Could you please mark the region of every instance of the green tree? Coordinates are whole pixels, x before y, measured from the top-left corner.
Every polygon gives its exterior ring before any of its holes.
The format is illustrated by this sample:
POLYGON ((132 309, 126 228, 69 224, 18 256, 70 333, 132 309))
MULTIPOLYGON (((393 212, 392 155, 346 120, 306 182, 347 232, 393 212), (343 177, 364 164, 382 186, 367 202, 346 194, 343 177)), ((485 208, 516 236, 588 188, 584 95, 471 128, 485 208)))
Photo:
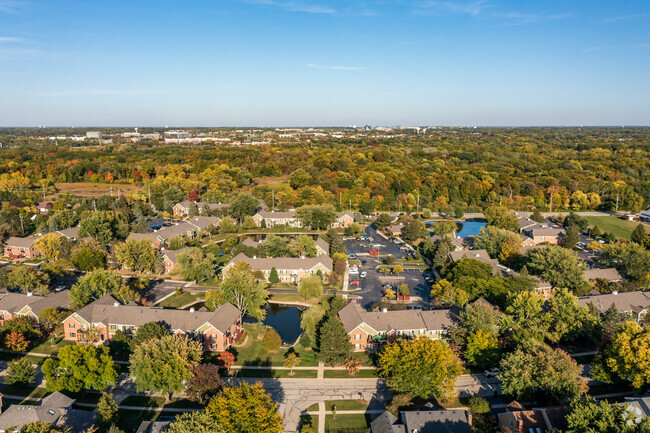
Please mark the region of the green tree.
POLYGON ((304 206, 297 210, 296 215, 302 222, 304 226, 308 226, 315 230, 326 230, 336 219, 336 212, 333 206, 325 204, 326 205, 310 205, 304 206))
POLYGON ((216 416, 210 412, 204 411, 197 411, 193 412, 185 413, 176 416, 175 420, 166 431, 166 433, 226 433, 227 431, 221 428, 216 416))
POLYGON ((78 270, 89 272, 95 269, 104 269, 106 265, 106 256, 100 252, 87 248, 82 248, 72 255, 71 262, 78 270))
POLYGON ((318 328, 324 317, 327 312, 327 306, 322 303, 317 305, 310 307, 301 314, 301 321, 300 326, 303 331, 303 335, 309 335, 309 339, 313 342, 318 328))
POLYGON ((343 365, 346 359, 350 357, 352 353, 352 346, 350 339, 343 326, 336 314, 330 312, 330 316, 326 320, 320 329, 319 342, 319 358, 326 366, 332 366, 343 365))
POLYGON ((532 341, 505 356, 501 362, 501 372, 498 377, 501 381, 503 392, 512 396, 518 400, 523 399, 527 400, 535 398, 541 398, 559 402, 566 398, 576 398, 585 392, 587 388, 586 381, 581 375, 583 369, 565 352, 558 349, 553 349, 544 343, 532 341))
POLYGON ((289 177, 289 185, 294 189, 298 189, 303 187, 309 185, 311 177, 304 169, 300 168, 291 173, 289 177))
POLYGON ((509 230, 515 232, 519 231, 519 224, 517 216, 510 213, 506 207, 498 206, 491 206, 484 209, 483 213, 489 226, 494 226, 498 228, 509 230))
POLYGON ((650 252, 640 245, 636 243, 624 243, 614 242, 603 246, 599 262, 602 267, 614 267, 625 275, 630 279, 646 285, 650 280, 650 252))
POLYGON ((547 307, 549 316, 551 320, 548 321, 550 325, 547 337, 551 342, 568 341, 572 341, 591 330, 595 329, 598 325, 598 317, 591 315, 587 306, 579 306, 577 297, 572 294, 565 288, 555 289, 547 307))
POLYGON ((553 245, 549 245, 545 247, 534 249, 528 253, 529 261, 527 265, 528 269, 535 275, 539 275, 555 287, 565 287, 573 291, 579 290, 585 283, 583 277, 585 266, 584 262, 580 260, 575 252, 553 245))
POLYGON ((139 326, 135 334, 131 339, 131 346, 132 350, 139 346, 141 344, 148 341, 155 340, 171 335, 170 329, 164 324, 160 322, 148 322, 140 326, 139 326))
POLYGON ((4 381, 5 384, 9 385, 20 384, 24 385, 33 383, 36 376, 36 369, 28 359, 23 358, 21 359, 16 359, 9 362, 8 369, 4 381))
POLYGON ((278 273, 275 267, 272 267, 272 268, 269 275, 269 282, 272 284, 276 284, 280 282, 280 277, 279 279, 278 273))
POLYGON ((262 345, 264 349, 270 352, 274 352, 280 349, 282 342, 281 338, 275 329, 270 326, 266 331, 263 337, 262 341, 262 345))
POLYGON ((535 209, 533 213, 531 214, 530 218, 531 220, 536 222, 541 223, 545 222, 545 218, 542 215, 539 209, 535 209))
POLYGON ((195 247, 178 255, 178 273, 184 281, 202 281, 214 275, 217 265, 217 257, 212 254, 206 254, 202 248, 195 247))
POLYGON ((408 242, 413 242, 422 237, 426 232, 426 230, 423 223, 417 220, 409 220, 404 226, 402 230, 403 236, 408 242))
POLYGON ((321 278, 317 275, 308 275, 301 279, 297 289, 299 295, 303 297, 305 300, 313 298, 322 296, 323 292, 323 284, 321 278))
POLYGON ((237 229, 235 221, 231 218, 227 217, 223 217, 220 223, 221 232, 226 233, 233 233, 237 232, 237 229))
POLYGON ((170 238, 167 246, 169 250, 175 251, 181 249, 186 246, 186 242, 184 238, 180 236, 174 236, 170 238))
POLYGON ((601 236, 602 235, 602 231, 601 230, 598 226, 594 226, 591 231, 590 233, 592 237, 596 238, 601 236))
POLYGON ((31 266, 22 265, 18 266, 13 266, 8 275, 8 286, 19 289, 24 293, 32 293, 38 295, 47 295, 50 291, 49 287, 50 281, 48 275, 39 271, 31 266))
POLYGON ((252 217, 253 216, 248 216, 245 216, 243 221, 242 223, 242 227, 247 230, 255 229, 257 227, 255 221, 252 217))
POLYGON ((130 289, 125 283, 122 277, 110 271, 104 270, 95 270, 80 278, 72 287, 70 291, 70 298, 77 306, 83 306, 107 294, 109 294, 125 304, 132 300, 136 301, 140 298, 139 294, 130 289))
POLYGON ((510 231, 491 226, 482 227, 479 235, 474 238, 474 247, 477 249, 485 249, 491 257, 505 263, 511 261, 519 255, 521 250, 521 240, 519 235, 510 231))
POLYGON ((328 242, 329 248, 329 253, 333 256, 338 253, 345 254, 346 252, 346 248, 341 235, 334 229, 329 229, 323 238, 328 242))
POLYGON ((42 422, 39 421, 35 422, 28 423, 22 426, 19 433, 72 433, 72 429, 69 428, 53 426, 50 422, 42 422))
POLYGON ((42 371, 45 376, 47 391, 60 391, 64 390, 75 392, 92 389, 102 391, 108 386, 115 384, 118 376, 114 366, 114 361, 110 356, 108 348, 104 346, 97 347, 90 345, 63 346, 58 353, 58 359, 49 358, 45 360, 42 366, 42 371))
POLYGON ((624 315, 617 309, 615 304, 612 304, 606 311, 603 316, 602 323, 602 342, 606 344, 614 339, 618 331, 625 321, 624 315))
POLYGON ((110 355, 115 359, 124 360, 128 360, 128 358, 131 353, 131 344, 132 340, 123 332, 124 331, 117 329, 113 335, 108 344, 110 355))
POLYGON ((621 326, 612 342, 608 345, 603 353, 604 368, 615 376, 623 380, 629 381, 635 388, 641 388, 650 384, 650 328, 641 328, 634 322, 628 321, 621 326))
POLYGON ((440 279, 432 287, 430 294, 432 298, 437 299, 445 304, 461 306, 465 305, 469 300, 468 294, 463 290, 456 287, 451 283, 445 279, 440 279))
POLYGON ((375 223, 376 227, 380 230, 382 230, 391 225, 392 221, 391 216, 386 213, 382 213, 380 214, 379 214, 375 221, 375 223))
POLYGON ((219 301, 220 305, 228 301, 238 308, 243 316, 247 314, 254 318, 260 320, 264 318, 265 314, 264 306, 269 295, 268 291, 264 288, 264 284, 257 279, 253 273, 249 265, 242 262, 237 264, 229 270, 222 283, 219 289, 216 289, 216 296, 219 301))
POLYGON ((138 391, 154 391, 164 394, 167 402, 170 400, 172 393, 185 391, 184 383, 192 378, 192 371, 200 362, 203 352, 200 343, 191 339, 171 335, 144 342, 136 347, 131 358, 130 372, 134 377, 138 391))
POLYGON ((387 344, 379 356, 379 375, 387 380, 388 384, 394 391, 402 393, 410 393, 415 397, 428 398, 432 396, 445 399, 451 397, 455 391, 455 381, 463 372, 462 365, 447 343, 442 340, 430 340, 426 338, 420 338, 413 340, 401 340, 397 342, 387 344))
POLYGON ((471 304, 466 305, 464 309, 460 313, 460 319, 461 327, 470 333, 475 333, 479 330, 492 335, 496 337, 499 332, 499 328, 500 314, 492 307, 483 303, 476 302, 471 304))
POLYGON ((629 421, 633 420, 633 415, 626 406, 617 404, 611 404, 606 400, 602 400, 598 403, 591 395, 583 399, 576 399, 572 401, 567 416, 567 420, 568 428, 565 433, 645 433, 649 431, 650 425, 647 419, 643 420, 638 424, 629 421))
POLYGON ((562 243, 562 247, 569 249, 573 249, 576 245, 580 238, 580 232, 578 226, 573 224, 568 227, 565 236, 562 243))
POLYGON ((464 354, 465 359, 472 365, 483 368, 492 367, 499 361, 501 354, 501 348, 499 342, 493 334, 482 330, 477 330, 476 332, 470 333, 467 339, 467 343, 464 354))
POLYGON ((434 227, 434 233, 440 237, 444 237, 448 235, 452 235, 456 230, 456 223, 453 221, 444 221, 437 223, 434 227))
POLYGON ((209 403, 206 410, 218 419, 222 427, 224 433, 276 433, 282 431, 282 418, 277 409, 277 405, 264 390, 260 382, 253 385, 243 382, 236 386, 225 387, 219 396, 213 398, 209 403))
POLYGON ((130 270, 144 272, 154 272, 157 258, 159 251, 153 247, 148 239, 137 240, 130 239, 125 242, 117 244, 115 248, 115 253, 117 258, 121 265, 130 270))
POLYGON ((102 392, 99 400, 97 406, 97 420, 100 426, 108 426, 117 421, 118 413, 118 406, 111 393, 106 392, 102 392))
POLYGON ((239 221, 243 221, 246 216, 253 216, 257 210, 260 206, 259 200, 249 194, 245 193, 239 193, 230 201, 229 212, 231 216, 239 221))

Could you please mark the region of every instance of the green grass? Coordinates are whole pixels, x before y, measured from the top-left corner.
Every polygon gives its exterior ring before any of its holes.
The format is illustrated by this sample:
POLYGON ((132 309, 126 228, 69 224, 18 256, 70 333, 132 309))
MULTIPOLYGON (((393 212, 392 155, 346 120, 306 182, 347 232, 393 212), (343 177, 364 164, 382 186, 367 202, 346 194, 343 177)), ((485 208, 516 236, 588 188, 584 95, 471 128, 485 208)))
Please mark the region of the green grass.
POLYGON ((209 287, 214 287, 219 286, 221 280, 218 276, 214 276, 200 282, 199 281, 198 286, 209 287))
POLYGON ((168 308, 180 308, 184 306, 193 302, 198 302, 204 299, 204 293, 195 293, 187 291, 183 291, 183 292, 173 295, 156 305, 158 306, 168 308))
POLYGON ((52 355, 58 353, 58 350, 62 347, 70 345, 75 345, 76 343, 72 341, 65 340, 61 337, 53 340, 49 339, 39 345, 35 347, 30 350, 32 352, 45 354, 52 355))
POLYGON ((35 398, 39 399, 44 397, 49 394, 44 387, 36 387, 29 385, 17 385, 4 385, 0 388, 3 394, 8 395, 15 395, 25 397, 35 398))
POLYGON ((302 426, 311 424, 314 429, 314 431, 318 431, 318 420, 319 422, 318 416, 305 415, 301 415, 300 424, 301 429, 303 427, 302 426))
POLYGON ((324 378, 346 379, 363 378, 377 378, 378 376, 375 370, 359 370, 354 376, 350 376, 346 370, 324 370, 324 378))
POLYGON ((126 398, 120 405, 125 406, 134 406, 152 408, 158 408, 165 407, 169 408, 198 409, 204 408, 198 403, 192 401, 185 398, 172 398, 171 402, 165 404, 165 399, 162 397, 157 397, 132 395, 126 398))
MULTIPOLYGON (((160 412, 145 410, 138 410, 118 409, 118 423, 121 428, 127 431, 134 431, 138 428, 142 421, 156 421, 164 412, 160 412)), ((169 416, 171 413, 164 413, 164 416, 169 416)))
POLYGON ((272 294, 269 298, 269 300, 284 303, 291 303, 296 302, 304 304, 315 305, 321 302, 326 296, 324 298, 323 296, 309 299, 306 300, 301 296, 297 294, 286 294, 272 294))
POLYGON ((590 227, 598 226, 601 232, 611 232, 618 238, 622 238, 629 240, 632 232, 638 224, 638 223, 632 221, 628 221, 615 216, 586 216, 584 217, 589 223, 590 227))
POLYGON ((255 369, 242 369, 242 370, 237 371, 236 377, 259 378, 317 378, 317 370, 294 370, 291 376, 289 370, 277 370, 255 369))
POLYGON ((336 415, 336 419, 333 415, 326 415, 325 426, 326 432, 335 432, 340 429, 347 432, 351 429, 358 429, 358 431, 367 431, 363 429, 368 429, 370 424, 370 416, 363 414, 349 414, 347 415, 336 415))
MULTIPOLYGON (((325 401, 325 410, 329 411, 333 410, 333 406, 336 405, 336 411, 361 410, 366 410, 368 407, 368 403, 364 401, 354 400, 334 400, 330 401, 325 401)), ((306 409, 307 412, 314 412, 318 411, 318 403, 315 403, 306 409)))

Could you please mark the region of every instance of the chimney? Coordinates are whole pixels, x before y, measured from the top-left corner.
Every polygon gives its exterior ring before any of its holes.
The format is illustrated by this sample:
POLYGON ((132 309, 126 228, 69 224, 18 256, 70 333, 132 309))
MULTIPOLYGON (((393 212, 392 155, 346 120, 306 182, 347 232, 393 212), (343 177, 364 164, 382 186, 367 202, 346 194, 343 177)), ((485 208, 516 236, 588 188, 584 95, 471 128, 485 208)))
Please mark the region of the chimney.
POLYGON ((619 293, 616 291, 612 291, 613 296, 614 295, 617 295, 619 293))
POLYGON ((387 308, 383 308, 382 311, 384 313, 386 313, 388 311, 387 308))
POLYGON ((254 255, 253 258, 254 259, 258 258, 254 255))
POLYGON ((114 307, 118 307, 120 305, 119 302, 114 302, 114 307))
POLYGON ((478 257, 476 258, 480 257, 480 254, 476 253, 478 254, 475 254, 475 257, 478 257))
POLYGON ((196 312, 195 311, 195 308, 193 307, 191 307, 189 311, 192 313, 196 312))
POLYGON ((28 292, 27 295, 28 296, 33 296, 33 293, 32 292, 28 292))

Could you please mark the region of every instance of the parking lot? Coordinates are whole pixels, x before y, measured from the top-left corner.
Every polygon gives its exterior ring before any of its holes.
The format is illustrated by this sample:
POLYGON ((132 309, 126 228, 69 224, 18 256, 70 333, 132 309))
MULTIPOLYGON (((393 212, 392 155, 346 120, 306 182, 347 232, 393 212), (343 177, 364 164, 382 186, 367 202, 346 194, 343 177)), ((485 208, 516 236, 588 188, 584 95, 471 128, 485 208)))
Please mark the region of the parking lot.
MULTIPOLYGON (((409 287, 411 296, 420 297, 424 300, 409 305, 429 306, 430 285, 425 280, 420 269, 407 269, 398 276, 394 275, 385 276, 377 271, 380 266, 384 265, 378 257, 368 255, 368 244, 377 244, 382 246, 377 247, 381 255, 393 254, 397 258, 404 258, 407 254, 391 241, 377 234, 373 227, 368 227, 365 234, 373 238, 372 242, 367 241, 347 240, 345 242, 348 254, 356 254, 361 264, 359 268, 359 273, 366 272, 366 278, 359 278, 360 283, 358 287, 362 290, 355 291, 355 295, 361 296, 360 305, 364 308, 368 308, 372 305, 380 302, 382 298, 382 284, 387 281, 396 286, 405 282, 409 287)), ((351 288, 356 287, 351 284, 351 288)))

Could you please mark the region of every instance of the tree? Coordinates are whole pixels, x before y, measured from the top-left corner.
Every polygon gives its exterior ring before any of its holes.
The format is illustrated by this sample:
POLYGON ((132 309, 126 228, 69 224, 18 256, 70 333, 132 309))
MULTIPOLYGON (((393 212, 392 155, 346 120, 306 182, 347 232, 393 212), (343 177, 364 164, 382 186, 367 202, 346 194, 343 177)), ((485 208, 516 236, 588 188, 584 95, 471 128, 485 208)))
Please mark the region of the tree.
POLYGON ((32 341, 39 338, 41 335, 37 324, 32 317, 20 315, 19 316, 15 316, 10 320, 6 320, 0 327, 0 333, 5 336, 15 332, 22 335, 26 340, 32 341))
POLYGON ((38 421, 34 422, 28 423, 22 426, 19 433, 72 433, 72 429, 69 428, 53 426, 50 422, 43 422, 38 421))
POLYGON ((502 383, 502 389, 504 393, 511 395, 517 400, 526 399, 542 398, 559 402, 566 398, 576 398, 585 392, 587 388, 586 381, 581 375, 583 369, 565 352, 558 349, 553 349, 544 343, 532 341, 505 356, 501 362, 501 372, 498 377, 502 383))
POLYGON ((264 390, 260 382, 253 385, 243 382, 236 386, 225 387, 219 396, 213 398, 209 403, 206 410, 218 419, 225 433, 276 433, 282 431, 282 417, 277 411, 277 405, 264 390))
POLYGON ((237 264, 229 270, 217 292, 217 296, 221 303, 229 302, 238 308, 243 316, 247 314, 254 318, 260 320, 264 318, 265 314, 264 306, 268 297, 268 291, 264 288, 264 284, 256 278, 248 264, 242 262, 237 264))
POLYGON ((26 351, 29 344, 29 342, 24 335, 18 332, 12 332, 7 336, 5 338, 5 347, 10 350, 17 352, 22 352, 26 351))
POLYGON ((301 321, 300 325, 303 332, 303 336, 308 335, 310 339, 313 343, 316 331, 323 319, 327 311, 327 306, 323 303, 310 307, 301 314, 301 321))
POLYGON ((284 359, 283 362, 283 366, 286 368, 290 368, 290 375, 293 375, 293 369, 294 367, 299 365, 301 361, 301 357, 294 352, 295 351, 291 351, 286 354, 284 359))
POLYGON ((97 347, 90 345, 63 346, 58 353, 58 359, 49 358, 45 360, 42 366, 42 371, 45 376, 47 391, 58 391, 67 390, 73 392, 91 389, 102 391, 108 386, 116 383, 118 376, 114 366, 114 361, 110 356, 108 348, 104 346, 97 347))
POLYGON ((591 231, 590 233, 592 237, 596 238, 601 236, 602 235, 602 231, 601 230, 598 226, 594 226, 591 231))
POLYGON ((123 331, 118 329, 109 341, 108 344, 110 355, 115 359, 123 360, 127 360, 132 351, 131 350, 131 343, 132 341, 123 331))
POLYGON ((641 329, 635 322, 628 321, 621 326, 612 342, 608 345, 603 353, 604 366, 610 373, 623 380, 629 381, 636 388, 641 388, 650 384, 650 328, 641 329))
POLYGON ((392 299, 397 297, 397 293, 391 288, 387 288, 384 293, 384 296, 389 299, 392 299))
POLYGON ((71 261, 74 266, 79 270, 88 272, 97 269, 104 269, 106 265, 106 256, 100 252, 87 248, 82 248, 72 255, 71 261))
POLYGON ((650 252, 640 245, 636 243, 624 243, 614 242, 603 246, 600 258, 600 265, 604 267, 614 267, 621 272, 625 274, 630 279, 645 284, 650 280, 650 252))
POLYGON ((323 238, 328 242, 329 248, 329 252, 333 258, 336 253, 346 254, 346 247, 344 243, 341 235, 334 229, 329 229, 323 238))
POLYGON ((496 337, 499 332, 499 328, 500 314, 492 307, 483 303, 476 302, 471 304, 466 305, 464 309, 460 313, 460 319, 461 327, 470 333, 475 333, 479 330, 492 335, 496 337))
POLYGON ((477 249, 485 249, 491 257, 503 262, 507 262, 520 254, 521 248, 521 240, 519 235, 510 231, 492 226, 487 226, 480 229, 480 235, 474 237, 474 247, 477 249))
POLYGON ((550 324, 547 337, 551 342, 568 341, 572 341, 582 335, 587 334, 598 326, 599 317, 591 315, 587 306, 579 306, 577 297, 572 294, 565 288, 560 288, 553 291, 553 295, 548 302, 547 308, 549 317, 553 319, 548 321, 550 324))
POLYGON ((591 395, 583 399, 576 399, 571 402, 567 417, 568 428, 565 433, 646 433, 650 425, 647 419, 643 420, 638 424, 635 423, 634 416, 626 405, 615 404, 611 404, 606 400, 602 400, 598 403, 591 395))
POLYGON ((70 298, 77 306, 83 306, 107 294, 111 295, 122 302, 127 303, 132 300, 137 301, 141 297, 137 293, 131 290, 124 282, 122 277, 110 271, 97 269, 83 276, 72 287, 70 291, 70 298))
POLYGON ((237 232, 237 229, 235 221, 231 218, 227 217, 223 217, 220 223, 221 232, 226 233, 233 233, 237 232))
POLYGON ((16 359, 9 362, 8 369, 4 381, 4 383, 8 385, 21 384, 30 384, 34 382, 36 375, 36 369, 28 359, 23 358, 21 359, 16 359))
POLYGON ((289 179, 289 185, 294 189, 298 189, 308 185, 311 180, 311 177, 304 169, 300 168, 290 174, 289 179))
POLYGON ((417 239, 421 238, 426 231, 424 224, 417 220, 409 220, 404 226, 402 230, 403 236, 407 241, 412 242, 416 241, 417 239))
POLYGON ((186 246, 186 242, 184 238, 181 236, 174 236, 170 238, 167 246, 169 250, 175 251, 181 249, 186 246))
POLYGON ((360 363, 356 358, 352 357, 351 357, 346 360, 345 365, 349 375, 352 376, 356 375, 359 372, 361 364, 360 363))
POLYGON ((409 296, 410 292, 408 284, 404 283, 398 287, 400 295, 405 297, 408 296, 409 296))
POLYGON ((168 326, 160 322, 148 322, 140 326, 139 326, 135 334, 131 339, 131 348, 134 349, 142 343, 158 339, 171 335, 171 332, 168 326))
POLYGON ((118 406, 111 393, 106 392, 102 392, 99 400, 97 406, 97 420, 100 425, 104 426, 108 426, 113 423, 117 421, 118 411, 118 406))
POLYGON ((549 324, 549 316, 545 314, 543 310, 545 302, 544 298, 541 294, 531 291, 523 291, 510 296, 509 304, 505 311, 509 315, 510 325, 513 330, 513 339, 520 342, 531 340, 544 341, 547 335, 549 324))
POLYGON ((229 212, 231 216, 239 221, 243 220, 245 216, 253 216, 257 210, 260 206, 259 200, 249 194, 245 193, 238 193, 230 202, 229 208, 229 212))
POLYGON ((440 237, 444 237, 448 235, 452 235, 456 230, 456 223, 453 221, 441 221, 434 226, 434 233, 440 237))
POLYGON ((50 281, 48 275, 39 271, 35 268, 31 266, 22 265, 20 266, 13 266, 8 275, 8 286, 20 289, 24 293, 32 293, 38 295, 47 295, 50 291, 49 287, 50 281))
POLYGON ((469 296, 465 291, 456 287, 446 279, 439 279, 432 287, 430 296, 446 304, 453 305, 462 306, 469 302, 469 296))
POLYGON ((297 290, 299 295, 303 297, 305 300, 313 298, 322 296, 323 292, 323 284, 321 278, 317 275, 308 275, 301 279, 297 290))
POLYGON ((519 231, 519 224, 517 216, 510 213, 506 207, 498 206, 492 206, 484 209, 483 213, 489 226, 494 226, 498 228, 505 229, 515 232, 519 231))
POLYGON ((44 255, 47 260, 57 260, 62 256, 66 256, 70 251, 70 241, 65 237, 55 233, 50 233, 41 237, 34 242, 34 247, 44 255))
POLYGON ((546 220, 545 219, 542 215, 539 209, 535 209, 533 213, 531 214, 530 219, 538 223, 542 223, 546 220))
POLYGON ((333 366, 342 365, 346 359, 350 357, 352 353, 352 346, 349 337, 337 316, 337 313, 330 312, 330 314, 320 329, 319 342, 319 360, 328 366, 333 366))
POLYGON ((379 356, 379 375, 387 380, 388 384, 394 391, 402 393, 411 393, 415 397, 428 398, 432 396, 445 399, 451 397, 455 392, 455 379, 462 374, 463 370, 460 362, 447 343, 442 340, 430 340, 426 338, 419 338, 414 340, 402 340, 387 344, 379 356))
POLYGON ((204 250, 201 248, 196 247, 178 255, 178 272, 182 279, 189 281, 200 281, 208 278, 214 275, 217 264, 217 257, 211 254, 206 254, 204 250))
POLYGON ((146 239, 138 240, 134 239, 130 239, 125 242, 117 244, 115 250, 116 256, 121 265, 132 271, 151 272, 155 272, 156 261, 159 251, 151 245, 150 240, 146 239))
POLYGON ((382 230, 389 226, 392 222, 391 216, 386 213, 382 213, 380 214, 379 214, 375 221, 375 223, 376 227, 380 230, 382 230))
POLYGON ((576 245, 580 238, 580 232, 578 226, 573 224, 568 227, 565 236, 562 243, 562 247, 569 249, 573 249, 576 245))
POLYGON ((221 379, 219 373, 219 367, 213 364, 200 364, 193 369, 191 378, 186 385, 186 393, 191 400, 204 404, 210 399, 218 394, 225 384, 221 379))
POLYGON ((270 326, 266 331, 263 337, 262 341, 262 345, 264 349, 270 352, 274 352, 278 350, 281 346, 282 342, 281 338, 275 329, 270 326))
POLYGON ((199 214, 199 210, 197 204, 195 203, 190 203, 190 205, 188 211, 188 216, 190 217, 194 217, 198 215, 199 214))
POLYGON ((467 339, 467 343, 464 354, 465 359, 472 365, 483 368, 492 367, 499 361, 501 354, 501 348, 499 342, 493 334, 482 330, 477 330, 476 332, 470 333, 467 339))
POLYGON ((400 273, 404 272, 404 269, 402 265, 397 265, 392 268, 392 272, 398 275, 398 277, 400 273))
POLYGON ((377 271, 385 275, 389 274, 391 271, 389 267, 387 266, 380 266, 377 271))
POLYGON ((176 416, 174 422, 172 422, 168 429, 165 430, 166 433, 226 433, 226 430, 222 429, 215 415, 210 412, 204 411, 197 411, 193 412, 185 413, 176 416))
POLYGON ((272 267, 269 277, 269 282, 272 284, 276 284, 280 282, 279 275, 278 277, 278 273, 275 267, 272 267))
POLYGON ((228 374, 229 374, 229 370, 232 365, 234 365, 235 361, 235 357, 231 352, 225 351, 219 355, 217 359, 219 363, 220 363, 225 367, 228 374))
POLYGON ((542 276, 548 282, 555 287, 565 287, 575 292, 584 285, 583 275, 585 268, 584 262, 580 260, 575 252, 553 245, 549 245, 545 247, 534 249, 528 253, 529 261, 527 267, 533 274, 542 276))
POLYGON ((606 311, 603 316, 602 323, 602 342, 606 344, 610 342, 615 338, 618 331, 625 321, 624 315, 617 309, 615 304, 612 304, 606 311))
POLYGON ((130 372, 134 377, 138 391, 153 391, 163 393, 168 403, 173 392, 181 392, 185 389, 184 383, 192 378, 192 372, 199 363, 203 352, 199 342, 186 338, 171 335, 147 341, 136 347, 130 359, 131 363, 130 372))
POLYGON ((308 226, 315 230, 326 230, 336 219, 336 212, 333 206, 325 204, 326 205, 310 205, 304 206, 297 210, 296 215, 302 222, 304 226, 308 226))

